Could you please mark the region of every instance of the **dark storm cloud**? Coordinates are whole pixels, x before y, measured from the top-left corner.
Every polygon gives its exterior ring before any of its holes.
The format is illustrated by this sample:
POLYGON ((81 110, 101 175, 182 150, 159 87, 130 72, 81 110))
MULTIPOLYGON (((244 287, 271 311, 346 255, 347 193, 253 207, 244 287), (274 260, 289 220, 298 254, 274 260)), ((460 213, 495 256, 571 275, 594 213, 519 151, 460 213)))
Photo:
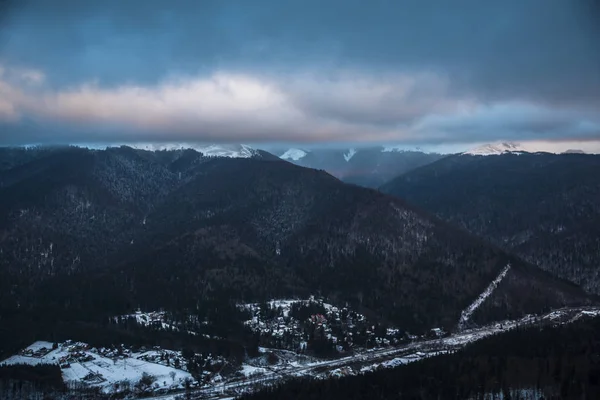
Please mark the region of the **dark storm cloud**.
POLYGON ((0 116, 18 125, 25 114, 68 125, 63 131, 94 132, 93 137, 141 134, 143 140, 203 138, 322 141, 347 140, 490 140, 508 137, 554 138, 569 134, 594 139, 600 108, 600 14, 592 1, 539 0, 483 1, 479 0, 329 1, 221 1, 217 0, 189 1, 82 1, 78 0, 34 1, 13 1, 5 10, 0 37, 0 63, 5 72, 0 75, 0 116), (132 113, 148 115, 147 121, 132 113))
POLYGON ((501 95, 533 94, 575 97, 597 96, 600 79, 600 32, 591 2, 555 0, 509 0, 498 2, 474 0, 449 2, 444 0, 374 1, 216 1, 93 1, 60 0, 17 2, 5 22, 2 54, 8 59, 45 69, 49 75, 68 83, 70 77, 83 80, 95 77, 108 83, 121 83, 125 81, 154 81, 174 71, 194 73, 220 67, 291 68, 301 64, 330 63, 368 68, 431 68, 449 72, 463 81, 501 95))

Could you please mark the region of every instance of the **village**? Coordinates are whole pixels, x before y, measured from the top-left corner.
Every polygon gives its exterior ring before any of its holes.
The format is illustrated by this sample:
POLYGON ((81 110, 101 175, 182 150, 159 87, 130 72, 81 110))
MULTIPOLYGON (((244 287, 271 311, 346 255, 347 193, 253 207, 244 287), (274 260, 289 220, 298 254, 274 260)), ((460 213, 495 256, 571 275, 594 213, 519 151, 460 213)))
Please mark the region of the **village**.
MULTIPOLYGON (((364 315, 353 310, 348 306, 340 307, 327 303, 324 299, 311 296, 307 299, 283 299, 257 303, 239 303, 237 307, 246 319, 243 324, 259 336, 259 345, 264 348, 281 349, 316 357, 337 357, 347 355, 357 350, 385 347, 421 339, 442 337, 449 334, 440 328, 432 328, 427 335, 416 336, 399 328, 384 324, 379 321, 371 321, 364 315)), ((141 326, 157 329, 178 331, 207 338, 222 339, 207 334, 204 328, 208 328, 207 321, 194 321, 193 328, 187 327, 180 323, 175 323, 165 311, 143 312, 139 310, 132 314, 115 317, 115 321, 130 320, 141 326)))
POLYGON ((544 323, 551 324, 569 323, 579 319, 597 315, 600 311, 595 307, 557 310, 542 316, 528 315, 520 320, 496 322, 488 326, 468 329, 448 335, 440 329, 433 329, 424 337, 415 337, 395 328, 379 326, 368 322, 365 316, 342 307, 336 307, 319 300, 276 300, 263 304, 247 304, 239 306, 249 311, 247 325, 261 331, 261 341, 275 343, 282 347, 259 347, 259 355, 247 358, 235 365, 224 357, 210 354, 189 354, 185 351, 170 350, 159 347, 117 345, 110 347, 93 347, 85 343, 68 340, 61 343, 38 341, 5 360, 1 361, 0 365, 29 365, 52 364, 60 366, 64 381, 71 390, 94 388, 103 393, 121 398, 172 395, 176 397, 187 391, 214 396, 216 393, 234 395, 254 390, 261 385, 275 382, 288 377, 310 376, 320 378, 332 378, 366 373, 380 368, 390 368, 454 350, 493 334, 507 331, 519 326, 527 326, 544 323), (315 357, 319 342, 327 344, 326 350, 332 352, 333 357, 315 357), (198 360, 202 366, 201 371, 189 371, 198 360))
MULTIPOLYGON (((96 388, 105 393, 132 394, 136 396, 155 395, 214 387, 224 382, 269 379, 275 373, 291 370, 308 371, 321 364, 326 365, 375 349, 383 349, 412 342, 418 338, 400 329, 369 321, 364 315, 345 307, 338 307, 312 297, 307 300, 274 300, 262 303, 237 304, 244 318, 243 325, 253 332, 259 341, 258 354, 237 360, 218 354, 192 352, 188 349, 172 350, 156 346, 133 346, 121 344, 107 347, 95 347, 83 342, 69 340, 59 343, 37 341, 0 364, 57 364, 61 369, 65 382, 72 388, 96 388)), ((132 323, 142 329, 173 331, 185 333, 203 339, 219 339, 202 331, 202 327, 207 327, 203 321, 196 321, 195 330, 190 331, 188 326, 177 323, 164 311, 145 312, 138 310, 134 313, 112 318, 116 323, 132 323)), ((356 373, 352 368, 327 369, 322 373, 333 377, 356 373)), ((444 331, 434 328, 429 336, 433 338, 444 336, 444 331)))
POLYGON ((132 393, 136 395, 176 392, 186 388, 193 388, 221 381, 223 376, 213 371, 221 369, 226 362, 222 357, 207 356, 205 360, 206 369, 201 383, 194 379, 187 369, 188 362, 179 351, 167 350, 156 346, 152 348, 142 347, 138 348, 122 345, 106 348, 95 348, 85 343, 68 340, 61 343, 39 341, 22 350, 18 354, 3 361, 2 365, 26 364, 30 365, 47 364, 55 364, 60 366, 65 381, 71 388, 96 387, 105 393, 132 393))
MULTIPOLYGON (((263 303, 241 304, 237 306, 250 313, 250 319, 244 323, 260 335, 260 345, 266 347, 289 350, 302 354, 310 354, 317 357, 332 357, 346 355, 357 349, 364 349, 384 347, 418 339, 418 337, 400 329, 388 326, 378 322, 369 321, 365 316, 347 307, 340 307, 334 306, 312 296, 307 300, 275 300, 263 303)), ((445 336, 446 332, 439 328, 433 328, 427 336, 432 338, 445 336)))

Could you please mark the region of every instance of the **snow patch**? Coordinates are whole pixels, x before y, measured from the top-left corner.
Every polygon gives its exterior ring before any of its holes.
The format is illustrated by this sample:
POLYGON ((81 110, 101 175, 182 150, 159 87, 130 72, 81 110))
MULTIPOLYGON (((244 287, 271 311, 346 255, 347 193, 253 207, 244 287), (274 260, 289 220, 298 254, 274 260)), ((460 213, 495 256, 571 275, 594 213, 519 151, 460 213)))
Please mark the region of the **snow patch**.
POLYGON ((436 151, 431 150, 426 151, 422 148, 417 146, 395 145, 386 145, 388 146, 383 146, 381 152, 387 153, 390 152, 398 152, 402 153, 409 152, 419 152, 428 154, 432 154, 432 151, 434 152, 436 151))
POLYGON ((352 148, 348 150, 348 152, 344 154, 344 158, 346 162, 349 162, 352 157, 356 154, 356 149, 352 148))
MULTIPOLYGON (((386 153, 387 152, 405 152, 410 151, 404 146, 397 145, 395 146, 385 146, 382 148, 382 152, 386 153)), ((422 151, 420 150, 414 150, 417 151, 422 151)))
POLYGON ((500 143, 487 144, 468 151, 463 153, 465 155, 473 155, 482 156, 499 155, 508 153, 517 154, 527 153, 528 151, 521 144, 512 142, 504 142, 500 143))
POLYGON ((511 265, 507 264, 497 277, 493 280, 490 284, 467 309, 463 310, 458 325, 459 329, 463 328, 466 323, 477 309, 493 292, 509 271, 511 265))
POLYGON ((264 368, 251 366, 252 365, 243 364, 241 372, 244 376, 248 377, 252 377, 265 374, 268 370, 264 368))
POLYGON ((299 160, 306 156, 308 154, 304 150, 293 148, 289 149, 279 157, 282 158, 280 159, 297 161, 299 160))

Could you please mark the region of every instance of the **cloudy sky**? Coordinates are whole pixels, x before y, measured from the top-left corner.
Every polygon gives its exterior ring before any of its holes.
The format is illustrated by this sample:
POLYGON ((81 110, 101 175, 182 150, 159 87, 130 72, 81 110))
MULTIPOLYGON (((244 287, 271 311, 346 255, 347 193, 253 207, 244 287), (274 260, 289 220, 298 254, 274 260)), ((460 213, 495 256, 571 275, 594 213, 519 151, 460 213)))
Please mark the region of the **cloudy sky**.
POLYGON ((17 0, 0 3, 0 145, 36 143, 200 142, 283 143, 311 145, 392 143, 456 146, 504 140, 557 142, 566 141, 592 142, 600 138, 600 11, 593 0, 385 0, 288 0, 168 0, 65 0, 43 1, 17 0))

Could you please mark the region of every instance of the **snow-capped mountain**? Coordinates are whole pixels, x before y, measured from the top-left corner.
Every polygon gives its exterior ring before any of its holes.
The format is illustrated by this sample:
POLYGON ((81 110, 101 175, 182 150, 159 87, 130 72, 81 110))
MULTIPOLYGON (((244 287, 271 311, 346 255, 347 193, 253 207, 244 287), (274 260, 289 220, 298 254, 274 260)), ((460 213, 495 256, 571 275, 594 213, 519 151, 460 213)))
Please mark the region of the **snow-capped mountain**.
POLYGON ((179 143, 175 144, 161 143, 149 143, 141 144, 136 144, 127 145, 133 148, 153 151, 164 150, 193 149, 207 156, 212 157, 245 158, 250 158, 258 155, 258 151, 247 145, 241 144, 201 144, 179 143))
POLYGON ((497 142, 483 145, 463 153, 461 154, 466 155, 483 156, 509 154, 536 153, 567 154, 594 154, 599 152, 592 148, 589 151, 584 151, 575 147, 567 147, 569 146, 581 144, 582 143, 558 142, 525 142, 521 143, 511 142, 497 142))
POLYGON ((480 156, 499 155, 509 153, 516 153, 531 152, 519 143, 509 142, 503 142, 501 143, 487 144, 468 151, 462 154, 469 155, 476 155, 480 156))

